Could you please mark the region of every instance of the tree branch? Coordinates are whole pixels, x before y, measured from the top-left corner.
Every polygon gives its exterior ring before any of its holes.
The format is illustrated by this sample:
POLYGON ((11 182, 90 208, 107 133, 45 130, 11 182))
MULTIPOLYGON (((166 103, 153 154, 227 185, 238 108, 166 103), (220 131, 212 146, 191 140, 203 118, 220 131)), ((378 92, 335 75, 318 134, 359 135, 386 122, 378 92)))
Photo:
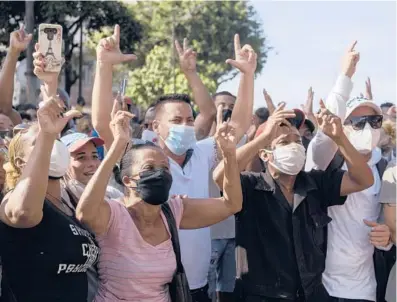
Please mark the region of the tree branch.
POLYGON ((73 54, 73 50, 80 45, 76 43, 73 43, 70 48, 70 49, 66 55, 65 53, 65 58, 69 59, 71 58, 73 54))
MULTIPOLYGON (((68 32, 75 26, 83 21, 88 15, 88 13, 83 14, 79 19, 78 19, 74 22, 68 27, 67 28, 68 32)), ((77 28, 79 28, 78 25, 77 28)))
POLYGON ((75 84, 78 78, 80 77, 74 69, 73 72, 73 76, 70 80, 70 84, 71 86, 75 84))

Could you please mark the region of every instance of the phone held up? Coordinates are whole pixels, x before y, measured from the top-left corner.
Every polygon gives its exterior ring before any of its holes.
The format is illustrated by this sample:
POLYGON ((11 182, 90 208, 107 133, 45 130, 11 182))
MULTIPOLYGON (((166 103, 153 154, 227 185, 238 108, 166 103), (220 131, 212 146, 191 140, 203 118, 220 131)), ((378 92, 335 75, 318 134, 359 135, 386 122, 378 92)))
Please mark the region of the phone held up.
POLYGON ((45 66, 45 72, 59 72, 62 67, 62 26, 57 24, 39 24, 39 49, 40 53, 44 56, 45 66))

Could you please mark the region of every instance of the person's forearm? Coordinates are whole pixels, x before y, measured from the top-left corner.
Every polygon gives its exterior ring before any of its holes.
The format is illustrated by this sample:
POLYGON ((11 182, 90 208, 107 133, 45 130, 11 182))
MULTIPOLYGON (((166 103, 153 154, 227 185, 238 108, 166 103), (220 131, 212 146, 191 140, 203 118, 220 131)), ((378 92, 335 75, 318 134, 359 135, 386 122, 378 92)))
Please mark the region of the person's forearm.
POLYGON ((240 177, 240 173, 239 168, 237 162, 236 153, 224 155, 224 170, 223 193, 223 197, 224 201, 231 210, 232 214, 236 213, 240 211, 242 207, 242 191, 240 177))
POLYGON ((10 222, 21 227, 27 227, 38 224, 42 217, 42 211, 48 183, 48 174, 51 154, 55 139, 55 136, 48 135, 44 133, 39 132, 34 146, 27 163, 23 170, 21 177, 17 185, 11 194, 5 207, 5 214, 10 222))
POLYGON ((344 74, 341 74, 338 78, 332 90, 328 96, 325 104, 327 109, 332 113, 339 117, 343 123, 345 119, 346 109, 346 102, 349 100, 351 92, 353 88, 353 84, 350 78, 344 74))
POLYGON ((53 96, 57 95, 58 83, 57 79, 52 82, 44 82, 44 86, 49 96, 53 96))
POLYGON ((113 136, 110 129, 109 124, 111 120, 111 113, 113 105, 112 98, 112 82, 113 68, 111 65, 103 64, 97 60, 96 70, 93 89, 92 98, 92 121, 94 129, 98 132, 99 136, 105 141, 105 146, 108 150, 112 144, 113 136))
POLYGON ((350 142, 344 133, 338 140, 338 146, 341 153, 344 158, 347 165, 348 170, 347 172, 349 176, 356 184, 360 186, 363 190, 369 187, 374 183, 374 179, 372 171, 365 160, 364 156, 357 151, 350 142))
MULTIPOLYGON (((385 220, 385 224, 389 227, 391 234, 391 240, 395 245, 396 243, 396 205, 394 204, 388 205, 390 204, 384 204, 383 207, 384 214, 385 220)), ((392 201, 390 202, 394 202, 396 201, 392 201)))
POLYGON ((102 202, 106 202, 104 200, 108 183, 113 171, 113 169, 125 147, 125 144, 114 142, 111 146, 109 151, 97 170, 93 176, 88 183, 79 201, 76 211, 76 217, 81 221, 89 225, 91 221, 95 221, 98 212, 102 202))
POLYGON ((185 76, 192 90, 194 100, 197 105, 199 109, 200 115, 200 119, 195 120, 195 126, 196 136, 198 140, 203 139, 209 135, 212 125, 215 120, 216 114, 216 108, 214 102, 211 97, 206 87, 200 78, 196 71, 191 73, 186 73, 185 76))
POLYGON ((9 116, 12 111, 12 102, 14 90, 14 77, 16 69, 16 65, 18 61, 18 58, 20 54, 19 52, 11 49, 8 50, 5 60, 0 73, 0 91, 1 95, 0 108, 0 113, 9 116))
POLYGON ((236 140, 238 143, 249 128, 251 124, 252 115, 253 111, 254 91, 254 75, 241 73, 240 82, 236 101, 231 118, 231 121, 234 126, 236 130, 236 140))
POLYGON ((307 149, 307 153, 305 167, 305 171, 318 170, 325 171, 331 162, 335 155, 338 149, 337 145, 331 138, 326 135, 320 130, 318 131, 309 144, 307 149))
MULTIPOLYGON (((236 154, 237 161, 238 167, 238 171, 240 172, 244 171, 247 166, 258 153, 260 149, 264 149, 264 146, 268 145, 270 141, 270 138, 265 138, 261 135, 252 141, 237 149, 236 154)), ((223 187, 224 169, 224 161, 223 159, 215 169, 213 173, 213 179, 221 189, 223 187)))

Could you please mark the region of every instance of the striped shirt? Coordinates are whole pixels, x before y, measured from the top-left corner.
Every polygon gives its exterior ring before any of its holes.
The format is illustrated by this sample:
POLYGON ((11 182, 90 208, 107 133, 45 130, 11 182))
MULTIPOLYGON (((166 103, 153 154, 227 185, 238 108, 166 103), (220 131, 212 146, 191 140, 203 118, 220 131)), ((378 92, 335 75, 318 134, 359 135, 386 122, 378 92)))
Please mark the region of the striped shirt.
MULTIPOLYGON (((98 293, 95 300, 97 302, 139 301, 152 302, 170 302, 170 298, 167 284, 171 282, 174 273, 176 269, 176 260, 172 245, 171 238, 156 246, 152 246, 143 239, 132 218, 124 205, 113 200, 109 202, 111 210, 111 215, 107 233, 97 238, 101 250, 99 259, 98 268, 100 283, 98 293)), ((169 204, 179 227, 183 212, 183 205, 181 199, 170 199, 169 204)), ((165 217, 161 211, 161 216, 168 231, 168 225, 165 217)))

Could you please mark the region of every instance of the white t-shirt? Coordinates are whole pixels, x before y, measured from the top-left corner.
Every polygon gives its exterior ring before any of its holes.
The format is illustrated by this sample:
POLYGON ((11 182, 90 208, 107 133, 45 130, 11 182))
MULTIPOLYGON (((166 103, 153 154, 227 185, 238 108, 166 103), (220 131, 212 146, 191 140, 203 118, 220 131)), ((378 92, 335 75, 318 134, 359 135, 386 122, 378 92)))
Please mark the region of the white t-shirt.
POLYGON ((334 297, 349 299, 360 299, 372 301, 376 301, 376 282, 373 261, 374 246, 370 243, 369 238, 370 228, 364 224, 363 220, 378 221, 381 208, 379 201, 379 195, 381 187, 381 180, 376 165, 381 158, 381 151, 377 148, 372 153, 372 157, 368 164, 372 170, 373 175, 375 180, 373 186, 363 191, 355 193, 349 195, 344 205, 328 207, 328 215, 333 219, 328 226, 328 241, 326 262, 326 266, 323 275, 323 283, 329 294, 334 297))
MULTIPOLYGON (((209 198, 209 180, 210 172, 217 162, 216 145, 213 138, 209 138, 198 142, 193 149, 192 156, 183 168, 180 165, 170 158, 170 168, 173 179, 170 195, 176 194, 179 195, 186 195, 190 198, 209 198)), ((183 230, 179 231, 182 262, 184 266, 189 284, 190 289, 197 289, 203 287, 207 284, 207 277, 209 269, 211 253, 211 243, 210 230, 208 227, 194 230, 183 230)))
MULTIPOLYGON (((234 214, 223 221, 216 224, 210 227, 211 231, 211 239, 228 239, 235 238, 235 219, 234 214)), ((220 190, 215 182, 214 182, 212 174, 211 170, 209 182, 210 193, 210 197, 215 198, 220 198, 220 190)), ((247 135, 244 135, 237 145, 237 149, 247 143, 247 135)))

